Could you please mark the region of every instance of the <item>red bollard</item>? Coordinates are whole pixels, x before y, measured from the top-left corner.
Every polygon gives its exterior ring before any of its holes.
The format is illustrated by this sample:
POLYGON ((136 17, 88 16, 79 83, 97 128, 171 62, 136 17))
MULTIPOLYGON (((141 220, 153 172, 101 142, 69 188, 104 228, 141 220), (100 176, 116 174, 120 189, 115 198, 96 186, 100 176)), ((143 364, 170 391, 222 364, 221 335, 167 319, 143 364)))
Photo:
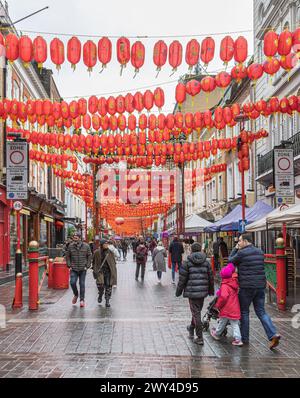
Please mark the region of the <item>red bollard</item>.
POLYGON ((287 284, 286 279, 287 276, 286 273, 286 262, 285 247, 285 243, 283 238, 278 238, 276 241, 276 262, 277 284, 276 292, 277 298, 277 305, 279 310, 284 311, 286 310, 287 284))
POLYGON ((15 296, 12 305, 13 309, 21 308, 23 307, 23 303, 22 298, 23 298, 22 279, 22 274, 20 273, 19 272, 16 276, 15 292, 15 296))
POLYGON ((38 242, 32 240, 29 244, 28 254, 29 268, 29 310, 38 310, 38 290, 39 270, 38 262, 39 252, 39 246, 38 242))
POLYGON ((48 288, 52 288, 54 287, 53 274, 53 264, 54 260, 53 259, 49 259, 48 266, 48 288))

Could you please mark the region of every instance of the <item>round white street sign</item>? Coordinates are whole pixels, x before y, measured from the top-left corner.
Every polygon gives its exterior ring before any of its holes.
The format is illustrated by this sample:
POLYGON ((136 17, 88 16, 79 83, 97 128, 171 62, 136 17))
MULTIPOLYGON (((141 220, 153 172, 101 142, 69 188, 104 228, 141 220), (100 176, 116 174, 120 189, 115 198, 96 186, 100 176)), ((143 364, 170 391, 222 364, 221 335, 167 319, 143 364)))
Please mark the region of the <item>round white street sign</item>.
POLYGON ((13 204, 13 206, 14 210, 18 211, 22 210, 23 206, 22 202, 18 201, 15 201, 13 204))

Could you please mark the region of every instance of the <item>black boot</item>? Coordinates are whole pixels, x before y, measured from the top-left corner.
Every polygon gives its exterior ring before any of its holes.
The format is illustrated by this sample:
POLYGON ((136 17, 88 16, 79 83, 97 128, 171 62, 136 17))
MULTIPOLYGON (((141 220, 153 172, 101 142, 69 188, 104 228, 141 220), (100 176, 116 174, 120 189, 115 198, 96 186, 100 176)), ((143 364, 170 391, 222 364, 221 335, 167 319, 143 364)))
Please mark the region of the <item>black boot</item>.
POLYGON ((110 306, 109 300, 106 300, 106 308, 109 308, 110 306))
POLYGON ((102 301, 102 296, 100 293, 98 296, 98 303, 100 304, 102 301))
POLYGON ((187 326, 187 330, 189 333, 189 338, 193 339, 194 337, 194 330, 195 330, 193 326, 192 325, 188 325, 190 326, 187 326))
POLYGON ((203 328, 202 323, 196 325, 196 331, 197 337, 194 341, 194 343, 200 345, 204 345, 203 336, 203 328))

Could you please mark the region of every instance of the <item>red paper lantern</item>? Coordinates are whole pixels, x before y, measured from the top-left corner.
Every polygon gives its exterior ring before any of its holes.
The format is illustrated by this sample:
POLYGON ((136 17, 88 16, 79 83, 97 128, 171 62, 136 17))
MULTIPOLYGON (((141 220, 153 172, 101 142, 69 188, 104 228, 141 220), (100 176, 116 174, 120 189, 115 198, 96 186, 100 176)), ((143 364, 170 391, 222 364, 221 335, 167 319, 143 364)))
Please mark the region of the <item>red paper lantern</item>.
POLYGON ((110 126, 110 130, 114 132, 115 131, 118 129, 118 120, 116 116, 114 115, 110 117, 110 123, 109 121, 110 126))
POLYGON ((117 40, 117 59, 121 66, 121 76, 122 74, 123 68, 126 67, 126 66, 130 59, 130 42, 127 38, 123 37, 122 37, 117 40))
POLYGON ((176 87, 175 98, 176 98, 176 102, 180 105, 184 102, 185 102, 186 98, 186 86, 182 83, 178 83, 176 87))
POLYGON ((57 38, 55 38, 51 41, 50 46, 50 54, 52 62, 55 64, 57 69, 59 70, 64 62, 65 58, 64 51, 64 46, 63 42, 59 39, 57 38))
POLYGON ((26 106, 26 111, 27 115, 31 115, 35 114, 35 103, 34 101, 29 99, 28 101, 27 99, 26 106))
POLYGON ((136 92, 133 98, 134 109, 139 112, 139 113, 143 111, 144 107, 144 103, 143 96, 140 92, 136 92))
POLYGON ((154 102, 156 107, 161 111, 162 107, 163 108, 165 101, 164 90, 159 87, 157 87, 154 92, 154 102))
POLYGON ((184 124, 184 120, 183 115, 181 112, 179 112, 175 114, 175 125, 178 129, 182 129, 184 124))
POLYGON ((83 116, 83 127, 87 130, 89 130, 91 127, 91 118, 89 114, 87 114, 83 116))
POLYGON ((63 101, 61 103, 61 114, 62 118, 67 119, 69 116, 69 106, 67 102, 63 101))
POLYGON ((43 114, 46 116, 50 116, 48 115, 52 114, 53 110, 53 105, 51 101, 49 100, 44 100, 43 103, 43 114))
POLYGON ((133 66, 135 69, 135 75, 138 73, 140 68, 144 65, 145 57, 145 48, 142 42, 141 41, 137 41, 132 45, 131 52, 131 62, 133 66))
POLYGON ((15 61, 19 56, 19 40, 17 36, 14 34, 10 33, 6 36, 5 40, 6 58, 11 62, 15 61))
POLYGON ((187 43, 186 50, 185 58, 186 62, 189 66, 189 70, 191 71, 193 67, 194 66, 198 63, 199 59, 200 50, 200 46, 199 42, 195 39, 192 39, 187 43))
POLYGON ((189 129, 193 129, 194 125, 194 117, 192 113, 189 112, 185 114, 185 127, 189 129))
POLYGON ((172 130, 174 128, 175 124, 175 116, 172 114, 168 114, 166 118, 166 127, 170 130, 172 130))
POLYGON ((216 87, 216 82, 215 78, 211 77, 212 76, 207 76, 201 80, 201 87, 204 92, 213 92, 216 87))
POLYGON ((39 36, 38 36, 34 39, 33 44, 33 59, 37 62, 38 66, 39 69, 43 67, 43 63, 47 60, 47 43, 43 37, 39 36))
POLYGON ((104 97, 100 97, 98 101, 97 99, 98 104, 97 107, 98 112, 100 115, 100 116, 104 117, 107 113, 107 101, 104 97))
POLYGON ((162 70, 161 69, 165 64, 167 60, 168 50, 166 43, 163 40, 159 40, 159 41, 155 43, 153 53, 153 61, 156 66, 157 66, 157 71, 158 73, 162 70))
POLYGON ((201 59, 202 61, 206 66, 213 60, 215 52, 215 42, 213 38, 209 37, 208 37, 204 39, 201 46, 201 59))
POLYGON ((129 115, 128 120, 128 128, 130 131, 134 131, 136 130, 136 126, 137 122, 135 115, 129 115))
POLYGON ((235 41, 234 46, 234 57, 235 61, 241 64, 246 61, 246 60, 248 56, 248 43, 246 38, 242 36, 239 36, 237 40, 235 41))
POLYGON ((126 127, 126 117, 122 114, 120 115, 119 116, 117 122, 118 123, 118 127, 120 131, 125 131, 126 127))
POLYGON ((293 40, 293 36, 291 32, 287 29, 286 29, 279 35, 278 46, 278 53, 281 57, 282 60, 284 60, 287 55, 290 54, 292 48, 293 40))
POLYGON ((233 116, 232 111, 230 107, 225 107, 223 110, 223 118, 224 122, 228 125, 232 122, 233 116))
POLYGON ((263 68, 264 72, 268 74, 273 76, 275 74, 279 71, 280 67, 280 63, 277 58, 273 57, 271 58, 269 58, 265 63, 264 61, 263 68))
POLYGON ((186 92, 193 97, 200 93, 201 89, 201 83, 198 81, 194 79, 192 80, 190 80, 186 85, 186 92))
POLYGON ((55 119, 56 120, 60 118, 61 118, 61 104, 60 102, 56 102, 53 104, 52 113, 55 119))
POLYGON ((280 64, 282 68, 288 71, 289 71, 296 67, 296 66, 298 62, 298 58, 296 54, 295 53, 291 53, 281 59, 280 64))
POLYGON ((74 100, 70 102, 69 107, 69 111, 70 117, 74 119, 78 117, 79 112, 78 111, 78 105, 77 101, 74 100))
POLYGON ((116 99, 116 110, 119 114, 123 114, 125 111, 125 98, 121 95, 119 95, 116 99))
POLYGON ((163 131, 166 126, 166 119, 165 115, 161 114, 160 114, 157 119, 158 129, 162 131, 163 131))
POLYGON ((231 75, 224 71, 216 75, 215 79, 217 87, 221 88, 225 88, 229 86, 231 82, 231 75))
POLYGON ((257 63, 252 63, 248 68, 248 76, 251 80, 256 81, 261 77, 262 77, 263 73, 263 67, 262 65, 257 63))
POLYGON ((126 112, 130 113, 130 114, 134 112, 135 108, 134 107, 134 98, 132 94, 128 93, 125 97, 125 108, 126 112))
POLYGON ((169 48, 169 63, 172 67, 173 68, 172 70, 174 74, 176 72, 178 67, 181 65, 182 61, 182 51, 183 51, 181 43, 177 40, 176 40, 172 42, 169 48))
POLYGON ((91 96, 88 101, 88 109, 91 114, 95 114, 97 112, 98 108, 98 98, 95 96, 91 96))
POLYGON ((97 47, 95 43, 93 41, 89 40, 84 44, 83 49, 83 58, 84 64, 88 67, 88 71, 91 72, 96 64, 97 62, 97 47))
POLYGON ((148 120, 146 115, 145 114, 141 114, 139 117, 139 127, 141 130, 145 130, 147 128, 148 120))
POLYGON ((238 65, 234 67, 231 72, 231 77, 237 81, 239 83, 248 76, 248 72, 247 68, 243 65, 238 65))
POLYGON ((194 115, 194 126, 199 134, 203 127, 203 114, 200 112, 196 112, 194 115))
POLYGON ((271 112, 274 113, 278 112, 279 108, 280 108, 280 104, 278 98, 276 97, 272 97, 269 101, 270 109, 271 107, 271 112))
POLYGON ((157 117, 155 115, 151 114, 148 119, 148 126, 149 130, 153 130, 152 131, 156 129, 157 127, 157 117))
POLYGON ((297 28, 293 33, 293 39, 292 48, 295 53, 299 54, 300 50, 300 28, 297 28))
POLYGON ((102 70, 107 67, 107 64, 111 61, 112 55, 112 44, 109 38, 105 37, 102 37, 98 42, 98 58, 99 60, 102 64, 102 70))
POLYGON ((76 66, 79 62, 81 58, 81 43, 79 39, 77 37, 73 36, 68 42, 67 45, 67 58, 68 60, 71 64, 72 69, 75 70, 76 66))
POLYGON ((231 61, 234 55, 234 41, 231 36, 227 36, 222 39, 220 49, 220 58, 224 63, 226 65, 231 61))
POLYGON ((153 93, 149 90, 148 90, 144 93, 143 100, 145 109, 149 112, 153 107, 154 101, 154 97, 153 93))
POLYGON ((223 108, 221 107, 217 107, 215 110, 214 114, 214 118, 217 123, 221 123, 223 119, 223 108))
POLYGON ((107 100, 107 112, 111 115, 115 115, 116 111, 116 99, 112 96, 110 96, 107 100))
POLYGON ((78 111, 79 115, 84 116, 87 112, 87 102, 85 98, 80 98, 78 101, 78 111))
POLYGON ((33 44, 31 39, 27 36, 21 36, 19 40, 19 56, 24 64, 26 65, 24 66, 28 66, 31 61, 33 57, 33 44))
POLYGON ((271 30, 267 32, 264 37, 264 53, 266 57, 271 58, 269 57, 273 57, 277 54, 278 48, 278 41, 279 37, 277 33, 272 30, 271 30))

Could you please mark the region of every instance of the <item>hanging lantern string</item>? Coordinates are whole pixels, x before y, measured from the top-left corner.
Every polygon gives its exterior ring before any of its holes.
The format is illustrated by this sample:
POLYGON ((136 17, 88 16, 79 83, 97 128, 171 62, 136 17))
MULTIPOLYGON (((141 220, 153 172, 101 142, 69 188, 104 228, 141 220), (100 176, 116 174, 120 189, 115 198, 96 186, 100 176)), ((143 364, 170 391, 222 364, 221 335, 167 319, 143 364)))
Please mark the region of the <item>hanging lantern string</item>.
MULTIPOLYGON (((107 92, 95 94, 92 95, 99 96, 106 96, 125 93, 135 91, 159 87, 163 85, 175 84, 179 83, 177 82, 185 79, 184 75, 178 78, 180 79, 176 79, 159 83, 158 83, 151 85, 128 89, 119 91, 107 92)), ((194 79, 198 77, 201 77, 205 75, 205 73, 210 74, 216 74, 220 72, 224 71, 224 68, 220 68, 212 71, 206 72, 207 71, 196 74, 193 74, 191 77, 194 79)), ((64 99, 88 98, 91 97, 91 94, 87 95, 67 96, 64 96, 64 99)), ((246 59, 248 60, 252 58, 252 54, 246 59)))
MULTIPOLYGON (((127 35, 123 35, 130 39, 150 39, 171 38, 169 39, 176 38, 185 38, 196 37, 215 36, 236 34, 247 33, 252 33, 255 31, 252 29, 245 30, 224 32, 215 32, 196 34, 172 35, 133 35, 135 36, 127 35)), ((120 38, 120 35, 112 35, 90 34, 77 34, 73 33, 53 32, 38 31, 28 30, 19 29, 20 34, 24 33, 43 34, 43 35, 58 36, 72 37, 73 36, 91 38, 107 37, 112 39, 116 39, 120 38)), ((0 30, 6 30, 11 29, 10 27, 1 27, 0 30)))

